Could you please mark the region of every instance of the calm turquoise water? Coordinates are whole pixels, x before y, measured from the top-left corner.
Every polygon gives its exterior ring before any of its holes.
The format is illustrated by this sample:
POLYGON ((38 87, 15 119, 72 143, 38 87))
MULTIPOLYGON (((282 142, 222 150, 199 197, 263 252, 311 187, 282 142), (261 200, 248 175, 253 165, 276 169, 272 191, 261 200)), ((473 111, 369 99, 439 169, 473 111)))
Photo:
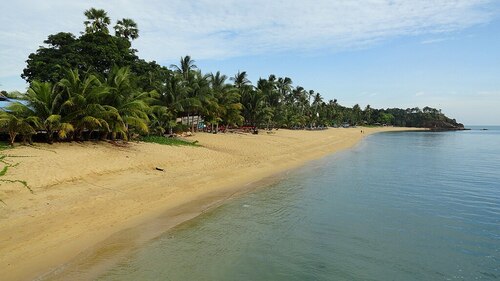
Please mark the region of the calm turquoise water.
POLYGON ((386 133, 370 136, 354 149, 322 159, 291 173, 282 182, 236 199, 173 230, 139 250, 102 276, 98 280, 496 280, 500 279, 500 127, 492 127, 487 131, 444 132, 440 133, 419 132, 386 133))

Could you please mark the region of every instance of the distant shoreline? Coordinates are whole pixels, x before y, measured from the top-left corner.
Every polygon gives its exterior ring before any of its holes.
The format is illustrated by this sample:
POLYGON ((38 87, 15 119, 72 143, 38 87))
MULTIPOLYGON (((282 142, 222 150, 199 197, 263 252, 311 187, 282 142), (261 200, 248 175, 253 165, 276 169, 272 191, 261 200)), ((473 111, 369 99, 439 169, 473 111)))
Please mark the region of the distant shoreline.
POLYGON ((33 190, 33 195, 17 184, 0 185, 0 197, 6 204, 0 208, 0 227, 1 231, 0 250, 0 268, 3 273, 2 280, 31 280, 42 276, 65 279, 70 276, 72 268, 86 267, 88 275, 105 267, 117 256, 175 226, 194 217, 236 195, 276 180, 276 175, 300 166, 307 162, 353 146, 366 136, 373 133, 389 131, 414 131, 415 128, 384 127, 374 128, 345 128, 316 131, 302 131, 280 130, 257 135, 245 134, 214 134, 200 133, 191 138, 198 141, 203 147, 176 147, 145 143, 130 143, 125 147, 119 147, 106 143, 63 143, 30 147, 17 147, 7 153, 16 164, 7 174, 6 179, 25 179, 33 190), (162 167, 165 171, 159 171, 154 167, 162 167), (63 271, 64 278, 56 274, 63 271))

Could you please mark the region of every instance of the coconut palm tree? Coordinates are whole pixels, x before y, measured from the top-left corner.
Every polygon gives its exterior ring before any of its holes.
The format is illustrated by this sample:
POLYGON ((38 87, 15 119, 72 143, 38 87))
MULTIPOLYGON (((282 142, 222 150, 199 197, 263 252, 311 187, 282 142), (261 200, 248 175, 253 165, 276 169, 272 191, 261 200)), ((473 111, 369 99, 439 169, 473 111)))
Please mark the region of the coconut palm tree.
POLYGON ((172 115, 177 116, 179 112, 183 112, 184 110, 183 105, 185 105, 184 100, 187 96, 189 89, 188 89, 186 81, 184 81, 181 75, 176 73, 170 73, 167 77, 165 85, 164 90, 159 96, 157 104, 158 105, 167 107, 169 111, 172 115))
POLYGON ((29 112, 30 115, 37 116, 40 120, 42 125, 40 129, 46 130, 46 136, 49 143, 53 142, 54 133, 56 133, 60 139, 64 139, 75 130, 69 122, 63 122, 60 112, 61 99, 60 92, 49 82, 45 82, 33 81, 24 98, 28 101, 28 105, 20 104, 25 107, 24 111, 29 112))
MULTIPOLYGON (((216 101, 210 89, 209 75, 203 75, 201 71, 197 70, 198 71, 194 71, 192 77, 189 82, 188 100, 191 100, 190 104, 189 104, 184 107, 188 109, 188 113, 193 113, 194 116, 207 116, 211 108, 215 108, 217 106, 216 101)), ((195 130, 193 121, 191 128, 192 132, 195 130)))
POLYGON ((291 90, 292 80, 288 77, 284 77, 286 78, 279 77, 276 85, 282 99, 286 99, 291 90))
POLYGON ((221 75, 219 71, 215 74, 211 73, 209 77, 212 93, 216 101, 217 106, 215 112, 216 128, 216 132, 218 131, 218 127, 219 121, 221 121, 228 125, 237 125, 243 123, 243 118, 240 113, 243 105, 239 102, 240 96, 236 88, 231 85, 224 83, 227 79, 227 75, 221 75))
POLYGON ((42 127, 40 120, 37 116, 33 116, 32 112, 28 111, 26 106, 19 102, 15 102, 7 106, 5 110, 0 110, 0 127, 4 129, 8 132, 9 136, 9 142, 12 147, 15 140, 18 135, 21 135, 24 143, 27 141, 31 144, 31 136, 35 134, 37 129, 42 127))
POLYGON ((240 72, 239 70, 238 73, 234 75, 236 76, 229 78, 234 82, 234 86, 239 89, 243 87, 244 86, 249 85, 251 84, 250 80, 248 80, 246 71, 240 72))
POLYGON ((316 126, 318 125, 317 122, 319 119, 320 113, 319 115, 318 107, 322 105, 323 103, 323 98, 320 93, 316 93, 314 96, 314 100, 313 101, 312 106, 314 106, 314 111, 311 118, 316 120, 316 126))
POLYGON ((195 63, 194 59, 193 61, 190 56, 184 56, 186 57, 181 57, 179 65, 171 65, 175 72, 180 73, 185 80, 188 81, 190 77, 191 71, 197 69, 197 66, 193 63, 195 63))
POLYGON ((361 118, 362 111, 359 105, 360 104, 355 104, 352 109, 351 121, 353 125, 357 125, 361 118))
POLYGON ((103 32, 101 33, 109 34, 109 31, 108 26, 111 22, 105 10, 101 9, 90 8, 90 9, 85 11, 84 14, 87 18, 87 19, 88 20, 84 21, 85 27, 85 32, 89 34, 90 33, 103 32))
POLYGON ((129 129, 133 128, 142 133, 148 133, 148 125, 149 119, 148 114, 150 110, 149 104, 153 103, 153 98, 157 96, 155 92, 139 92, 131 83, 131 73, 129 67, 121 67, 123 68, 114 67, 110 72, 106 81, 110 91, 105 92, 102 97, 101 103, 106 105, 107 109, 112 112, 116 111, 120 117, 110 123, 113 140, 117 134, 127 138, 131 135, 129 129))
MULTIPOLYGON (((61 105, 61 112, 64 116, 63 120, 72 124, 75 130, 76 134, 74 135, 75 139, 80 139, 84 132, 88 132, 86 138, 90 137, 91 133, 97 130, 105 135, 111 131, 108 121, 112 121, 115 124, 124 123, 117 110, 113 107, 101 104, 104 97, 107 96, 110 90, 108 86, 104 84, 94 75, 88 75, 82 80, 77 69, 74 70, 68 70, 65 77, 58 84, 61 89, 61 96, 64 101, 61 105)), ((123 124, 121 133, 126 132, 123 124)))
POLYGON ((150 117, 149 131, 157 135, 163 135, 168 128, 170 136, 173 132, 173 128, 176 124, 175 118, 172 113, 167 107, 159 105, 151 105, 151 111, 149 115, 150 117))
POLYGON ((126 38, 128 40, 134 40, 138 38, 139 36, 139 29, 138 31, 137 24, 132 19, 126 18, 121 19, 123 20, 118 20, 116 25, 114 26, 115 32, 115 36, 120 37, 126 38))
POLYGON ((266 106, 265 98, 262 91, 256 90, 249 87, 243 87, 242 90, 241 100, 242 106, 242 112, 244 117, 247 124, 258 127, 263 121, 268 120, 272 117, 272 111, 270 107, 266 106))
MULTIPOLYGON (((372 111, 373 111, 370 105, 368 104, 365 108, 363 113, 364 117, 364 122, 365 120, 367 124, 371 124, 372 122, 372 111)), ((425 111, 425 108, 424 109, 425 111)))

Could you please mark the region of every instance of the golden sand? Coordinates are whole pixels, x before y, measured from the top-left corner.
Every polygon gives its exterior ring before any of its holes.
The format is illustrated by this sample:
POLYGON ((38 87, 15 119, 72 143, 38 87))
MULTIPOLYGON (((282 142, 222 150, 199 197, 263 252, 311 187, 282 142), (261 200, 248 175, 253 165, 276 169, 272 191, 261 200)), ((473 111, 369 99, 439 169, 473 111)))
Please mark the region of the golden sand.
POLYGON ((109 250, 125 238, 113 238, 116 234, 129 228, 129 238, 138 241, 154 238, 158 231, 148 231, 148 222, 156 222, 154 228, 163 231, 191 218, 234 195, 249 189, 254 182, 301 165, 306 162, 352 146, 365 136, 375 132, 408 129, 387 127, 383 128, 363 128, 363 135, 360 128, 332 129, 321 131, 297 131, 281 130, 268 133, 261 131, 259 135, 243 134, 214 134, 199 133, 189 139, 198 140, 203 147, 169 146, 147 143, 131 143, 122 147, 103 142, 95 143, 78 143, 38 144, 34 147, 20 146, 2 153, 10 156, 3 160, 18 165, 9 169, 2 179, 23 180, 27 182, 33 193, 19 183, 0 182, 0 229, 0 269, 2 280, 32 280, 84 255, 99 255, 100 248, 109 250), (155 167, 161 167, 165 171, 157 171, 155 167))

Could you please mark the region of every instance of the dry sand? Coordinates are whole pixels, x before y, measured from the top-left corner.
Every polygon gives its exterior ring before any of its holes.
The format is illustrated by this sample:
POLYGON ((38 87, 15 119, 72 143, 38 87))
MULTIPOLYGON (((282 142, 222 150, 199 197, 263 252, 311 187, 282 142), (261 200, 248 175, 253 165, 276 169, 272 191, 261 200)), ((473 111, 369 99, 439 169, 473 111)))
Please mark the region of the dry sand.
MULTIPOLYGON (((119 254, 128 248, 153 238, 168 229, 195 216, 234 195, 250 189, 260 180, 301 165, 306 162, 352 146, 365 136, 375 132, 408 129, 406 128, 363 128, 364 134, 360 133, 361 128, 341 129, 330 129, 322 131, 294 131, 284 130, 274 131, 270 134, 263 131, 259 135, 243 134, 211 134, 199 133, 190 139, 198 140, 202 147, 177 147, 146 143, 129 143, 125 148, 102 142, 96 143, 65 143, 50 145, 38 144, 34 147, 22 146, 2 152, 9 157, 2 159, 18 166, 10 168, 2 179, 23 180, 27 182, 33 193, 19 183, 0 182, 0 239, 0 271, 2 280, 31 280, 41 277, 55 279, 54 269, 67 269, 82 263, 93 270, 106 266, 108 257, 119 254), (164 171, 157 171, 154 167, 163 167, 164 171)), ((77 279, 90 279, 91 277, 80 272, 77 279)), ((64 280, 71 276, 63 272, 64 280)))

